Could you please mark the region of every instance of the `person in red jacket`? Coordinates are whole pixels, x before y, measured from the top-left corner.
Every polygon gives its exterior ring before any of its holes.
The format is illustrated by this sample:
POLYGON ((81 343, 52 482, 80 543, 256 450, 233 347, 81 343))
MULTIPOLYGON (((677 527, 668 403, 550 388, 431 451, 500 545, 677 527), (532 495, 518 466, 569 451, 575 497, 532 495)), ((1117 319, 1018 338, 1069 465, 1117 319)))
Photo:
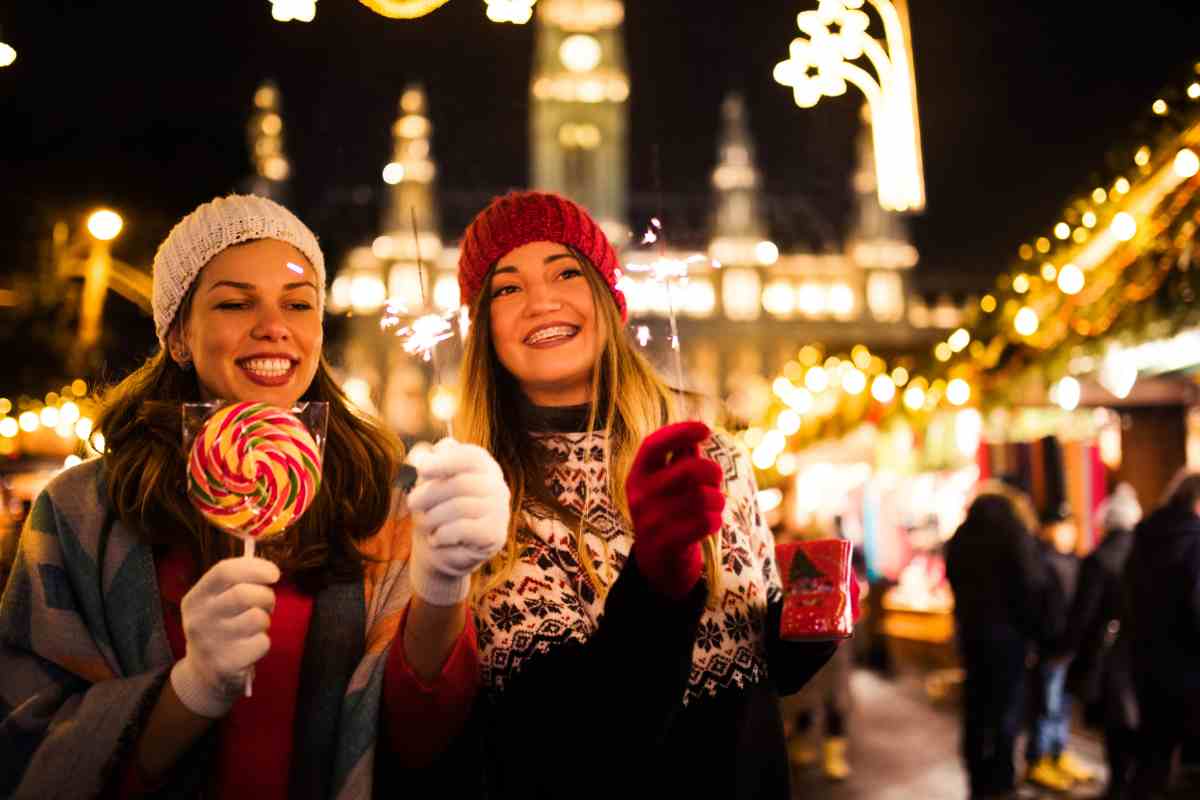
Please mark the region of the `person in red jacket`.
POLYGON ((472 728, 481 744, 489 790, 495 797, 789 797, 789 770, 777 697, 798 690, 834 652, 834 644, 783 642, 779 636, 782 592, 771 533, 758 507, 752 464, 730 437, 699 421, 682 419, 675 392, 660 379, 626 333, 626 302, 617 284, 618 256, 600 227, 582 207, 567 198, 542 192, 514 192, 494 200, 466 229, 457 278, 472 319, 461 373, 463 401, 454 431, 493 454, 513 489, 512 518, 506 546, 476 579, 476 614, 484 687, 472 728))
POLYGON ((266 198, 236 194, 203 204, 177 224, 159 248, 153 269, 153 312, 160 348, 144 365, 108 392, 97 425, 108 441, 104 456, 60 473, 32 508, 0 609, 0 796, 25 797, 161 796, 271 799, 371 796, 377 775, 395 781, 433 763, 464 724, 479 686, 478 650, 466 607, 471 572, 501 548, 508 528, 509 492, 495 459, 479 448, 444 439, 419 463, 405 514, 393 486, 403 473, 401 443, 349 404, 323 356, 324 257, 313 233, 288 210, 266 198), (290 409, 299 401, 324 401, 330 409, 322 481, 311 509, 282 535, 260 543, 256 557, 241 557, 241 542, 207 524, 186 496, 181 403, 200 400, 253 401, 290 409), (249 670, 255 670, 252 697, 242 692, 249 670))

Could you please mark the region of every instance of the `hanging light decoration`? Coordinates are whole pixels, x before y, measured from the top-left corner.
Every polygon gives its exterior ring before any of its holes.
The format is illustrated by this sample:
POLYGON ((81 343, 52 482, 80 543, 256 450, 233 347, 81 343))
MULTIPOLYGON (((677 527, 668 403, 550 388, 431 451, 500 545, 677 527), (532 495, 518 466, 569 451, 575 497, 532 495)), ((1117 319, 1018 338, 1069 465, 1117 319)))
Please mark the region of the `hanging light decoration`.
POLYGON ((0 68, 7 67, 14 63, 17 57, 17 52, 13 46, 4 41, 2 31, 0 31, 0 68))
POLYGON ((297 21, 304 22, 310 22, 315 19, 316 11, 316 0, 271 0, 272 10, 272 18, 281 22, 297 21))
POLYGON ((428 14, 445 4, 449 0, 359 0, 363 5, 375 12, 383 16, 395 19, 415 19, 428 14))

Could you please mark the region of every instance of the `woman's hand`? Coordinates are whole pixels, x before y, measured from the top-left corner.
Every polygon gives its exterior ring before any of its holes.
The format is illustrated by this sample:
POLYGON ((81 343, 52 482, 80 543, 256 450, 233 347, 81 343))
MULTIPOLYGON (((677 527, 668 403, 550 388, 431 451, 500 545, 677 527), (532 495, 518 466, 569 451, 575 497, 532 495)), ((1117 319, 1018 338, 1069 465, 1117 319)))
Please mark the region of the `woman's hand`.
POLYGON ((184 597, 181 605, 183 630, 186 638, 186 655, 172 669, 170 681, 181 703, 196 715, 216 719, 226 714, 242 691, 248 670, 268 652, 271 644, 267 633, 275 603, 275 592, 269 587, 280 579, 280 571, 276 565, 264 559, 239 557, 221 561, 208 570, 184 597))
POLYGON ((413 538, 410 574, 414 592, 431 605, 448 606, 461 602, 468 594, 471 574, 503 548, 508 533, 511 494, 498 464, 487 451, 477 446, 446 438, 437 443, 431 452, 415 463, 420 478, 407 500, 414 517, 413 538))
POLYGON ((638 566, 650 584, 663 595, 678 600, 686 596, 699 580, 703 565, 700 542, 721 527, 725 499, 721 490, 722 470, 716 463, 700 454, 699 444, 712 433, 702 422, 691 421, 666 426, 649 435, 640 446, 626 484, 626 489, 635 536, 633 551, 638 566))

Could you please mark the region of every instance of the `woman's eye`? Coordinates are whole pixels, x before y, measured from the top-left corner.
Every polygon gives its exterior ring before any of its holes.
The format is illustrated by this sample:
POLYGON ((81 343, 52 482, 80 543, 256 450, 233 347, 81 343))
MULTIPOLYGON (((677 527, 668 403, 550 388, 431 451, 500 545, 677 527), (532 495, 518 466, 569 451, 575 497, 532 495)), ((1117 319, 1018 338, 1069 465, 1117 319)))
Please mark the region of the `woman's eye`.
POLYGON ((516 287, 512 285, 507 285, 496 288, 492 294, 493 299, 516 291, 516 287))
POLYGON ((311 310, 313 307, 311 304, 305 301, 301 301, 288 304, 292 310, 303 311, 311 310))
POLYGON ((560 279, 567 279, 582 276, 582 270, 576 267, 571 267, 563 270, 559 275, 560 279))
POLYGON ((240 310, 248 307, 248 303, 241 301, 226 301, 219 303, 216 307, 217 309, 228 310, 240 310))

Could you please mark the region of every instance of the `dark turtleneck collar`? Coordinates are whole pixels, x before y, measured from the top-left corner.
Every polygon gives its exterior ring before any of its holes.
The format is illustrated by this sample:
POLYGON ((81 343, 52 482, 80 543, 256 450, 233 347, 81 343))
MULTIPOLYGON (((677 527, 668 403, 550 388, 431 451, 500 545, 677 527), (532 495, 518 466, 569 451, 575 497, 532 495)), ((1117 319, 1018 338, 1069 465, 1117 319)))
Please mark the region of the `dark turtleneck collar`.
POLYGON ((590 407, 590 403, 567 406, 537 406, 526 398, 522 398, 519 409, 521 422, 525 430, 534 433, 573 433, 586 431, 590 407))

